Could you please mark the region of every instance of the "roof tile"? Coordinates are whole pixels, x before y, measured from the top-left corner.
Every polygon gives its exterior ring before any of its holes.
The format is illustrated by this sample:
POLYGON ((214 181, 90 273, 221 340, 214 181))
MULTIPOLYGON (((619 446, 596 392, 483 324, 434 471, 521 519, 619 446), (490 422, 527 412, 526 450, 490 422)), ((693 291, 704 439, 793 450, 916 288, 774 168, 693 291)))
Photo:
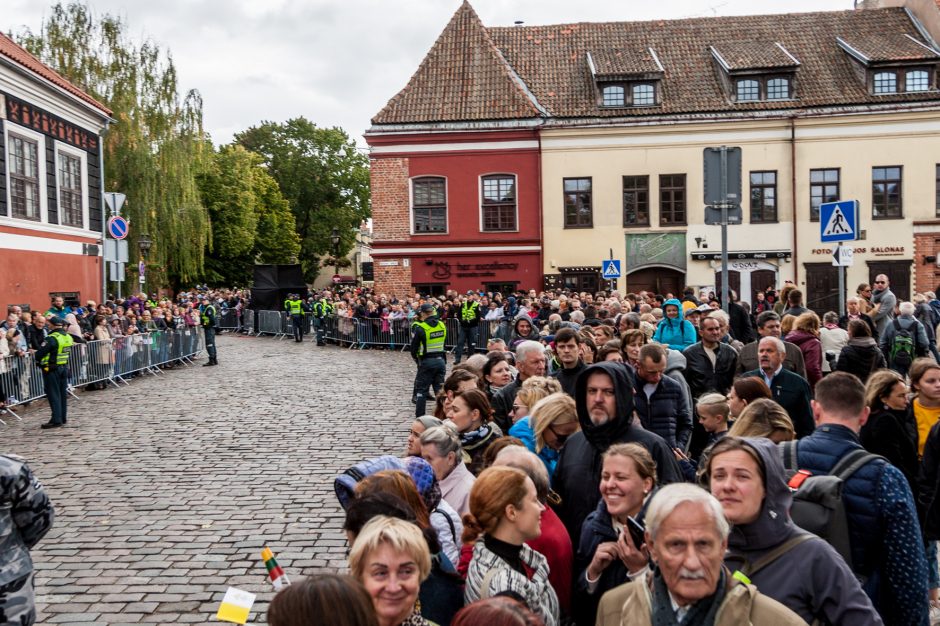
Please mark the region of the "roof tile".
POLYGON ((782 47, 774 41, 722 41, 712 46, 726 63, 730 71, 745 70, 790 68, 799 65, 798 61, 793 57, 782 47))

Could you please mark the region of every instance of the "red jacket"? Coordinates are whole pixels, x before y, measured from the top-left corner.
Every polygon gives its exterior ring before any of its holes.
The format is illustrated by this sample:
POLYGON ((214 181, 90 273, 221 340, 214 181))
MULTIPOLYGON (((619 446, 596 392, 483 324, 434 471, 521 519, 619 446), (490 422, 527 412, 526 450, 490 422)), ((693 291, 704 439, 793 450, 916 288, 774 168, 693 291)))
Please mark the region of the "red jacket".
POLYGON ((785 341, 795 344, 799 347, 804 357, 807 380, 813 389, 816 383, 822 378, 822 351, 821 342, 816 335, 802 330, 793 330, 785 336, 785 341))

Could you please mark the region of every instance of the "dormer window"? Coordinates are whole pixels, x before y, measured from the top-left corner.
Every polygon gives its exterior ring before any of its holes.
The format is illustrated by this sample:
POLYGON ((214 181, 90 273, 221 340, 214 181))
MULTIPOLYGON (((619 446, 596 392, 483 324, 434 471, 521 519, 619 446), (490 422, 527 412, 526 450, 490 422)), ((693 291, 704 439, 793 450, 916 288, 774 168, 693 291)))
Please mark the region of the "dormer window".
POLYGON ((757 80, 751 79, 742 79, 737 81, 736 86, 736 101, 741 102, 756 101, 760 100, 760 84, 757 80))
POLYGON ((602 104, 606 107, 625 107, 625 91, 622 85, 608 85, 603 88, 602 93, 602 104))
POLYGON ((587 63, 599 95, 597 103, 601 108, 624 108, 656 106, 660 104, 660 83, 664 74, 664 70, 653 48, 636 50, 615 49, 591 51, 586 54, 587 63))
POLYGON ((713 57, 721 70, 720 77, 729 92, 729 96, 734 102, 742 103, 789 100, 794 98, 793 92, 794 78, 801 63, 779 43, 767 41, 736 42, 731 41, 709 47, 713 57))
POLYGON ((859 78, 865 81, 869 92, 875 95, 927 92, 935 90, 935 82, 934 75, 940 61, 940 54, 932 47, 907 34, 902 36, 890 35, 870 35, 847 40, 841 37, 836 38, 837 43, 850 58, 855 62, 859 78))

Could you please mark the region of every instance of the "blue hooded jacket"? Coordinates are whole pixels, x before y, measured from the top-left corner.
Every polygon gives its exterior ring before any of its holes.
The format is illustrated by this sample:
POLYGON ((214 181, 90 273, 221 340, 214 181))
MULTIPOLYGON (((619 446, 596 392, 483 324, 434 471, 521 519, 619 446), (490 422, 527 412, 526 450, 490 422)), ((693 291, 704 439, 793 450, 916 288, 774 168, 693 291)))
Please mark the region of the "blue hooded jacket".
POLYGON ((655 342, 668 345, 672 349, 681 351, 697 342, 697 333, 693 325, 688 321, 684 319, 682 305, 678 299, 673 298, 665 301, 663 307, 664 317, 658 324, 652 339, 655 342), (677 316, 674 320, 665 315, 665 309, 670 306, 677 307, 677 316))

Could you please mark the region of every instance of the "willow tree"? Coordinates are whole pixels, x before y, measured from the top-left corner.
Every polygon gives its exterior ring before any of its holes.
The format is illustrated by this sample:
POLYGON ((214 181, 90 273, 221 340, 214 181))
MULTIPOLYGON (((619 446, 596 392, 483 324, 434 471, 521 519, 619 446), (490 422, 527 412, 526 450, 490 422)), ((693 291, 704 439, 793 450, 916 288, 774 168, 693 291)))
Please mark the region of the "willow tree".
POLYGON ((121 212, 131 221, 130 249, 133 257, 138 254, 137 238, 146 232, 153 242, 148 257, 148 283, 177 286, 197 280, 203 273, 205 248, 209 237, 208 215, 200 197, 195 179, 213 150, 202 126, 202 102, 199 93, 193 90, 180 97, 172 56, 150 40, 135 44, 127 35, 127 23, 113 15, 94 16, 85 3, 56 4, 38 32, 23 30, 17 37, 19 43, 58 72, 111 109, 114 120, 103 139, 106 190, 125 192, 128 199, 121 212))

